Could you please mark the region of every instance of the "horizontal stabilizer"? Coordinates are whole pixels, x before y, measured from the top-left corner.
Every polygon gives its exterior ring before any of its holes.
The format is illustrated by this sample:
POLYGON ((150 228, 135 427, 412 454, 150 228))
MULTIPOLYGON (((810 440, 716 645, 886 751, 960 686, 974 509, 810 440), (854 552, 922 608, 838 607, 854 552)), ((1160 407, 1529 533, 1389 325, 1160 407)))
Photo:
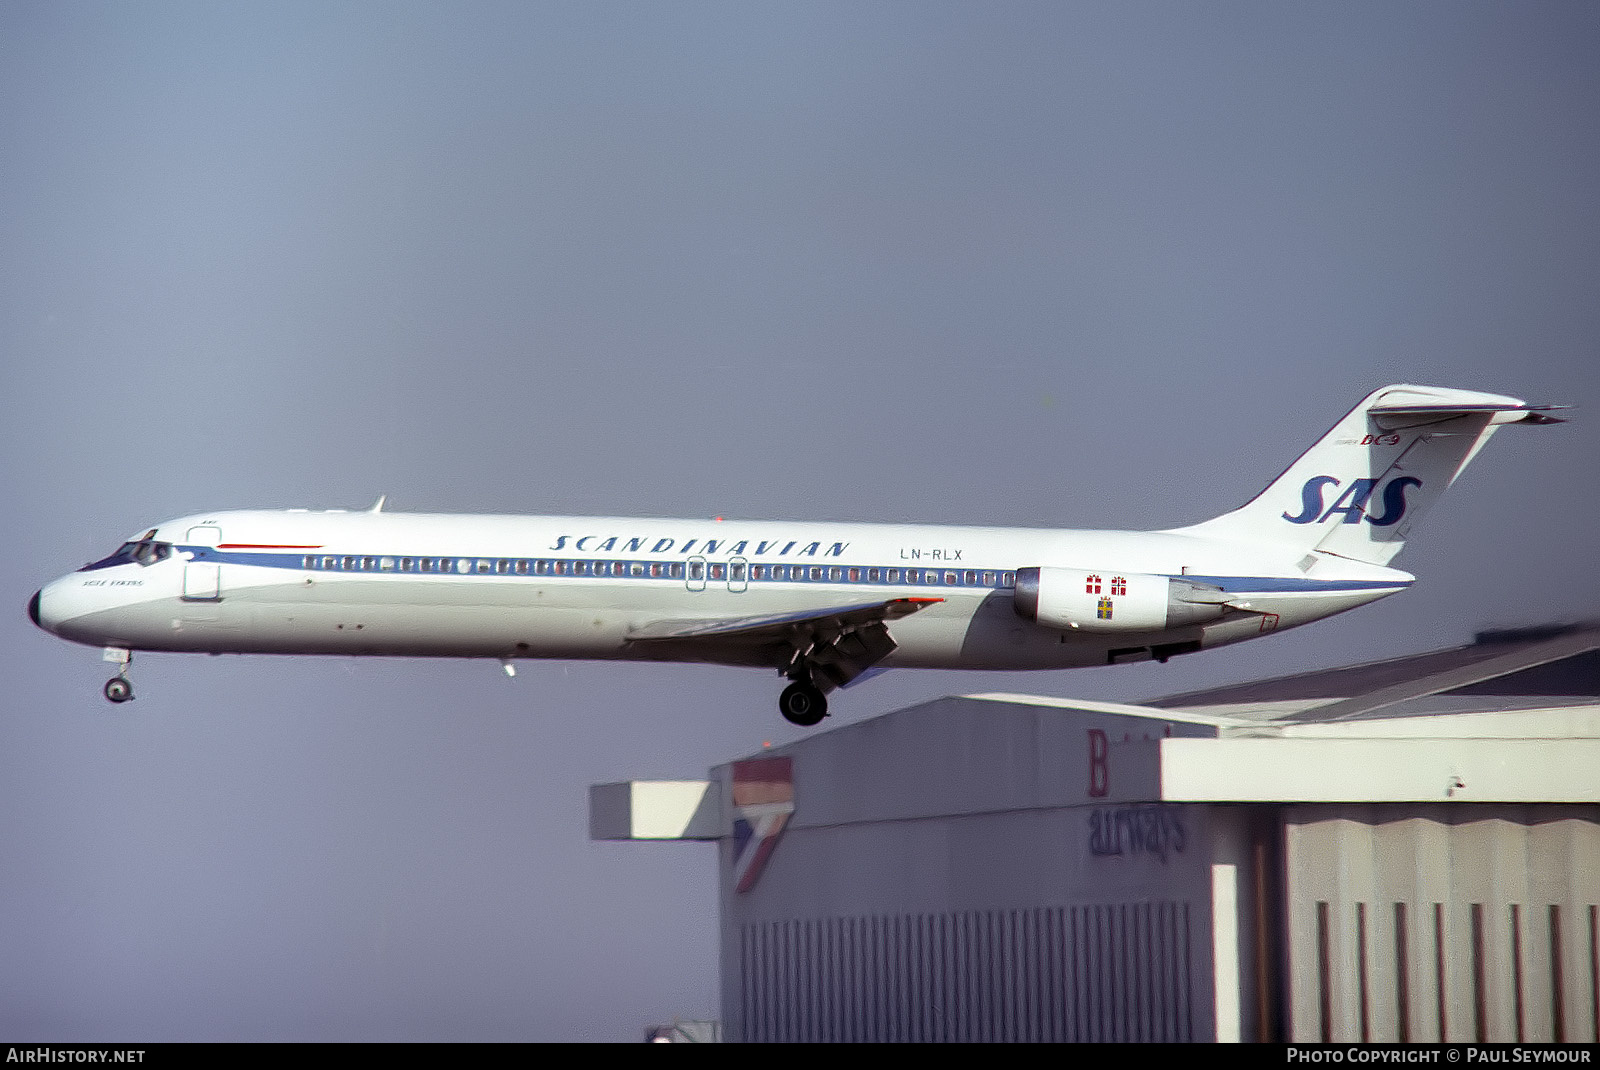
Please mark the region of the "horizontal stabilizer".
POLYGON ((1502 402, 1478 403, 1410 403, 1398 401, 1374 405, 1367 410, 1377 426, 1385 430, 1399 430, 1471 415, 1492 414, 1491 425, 1516 423, 1546 424, 1566 422, 1567 416, 1551 416, 1552 412, 1568 410, 1573 406, 1557 405, 1531 405, 1506 399, 1502 402))

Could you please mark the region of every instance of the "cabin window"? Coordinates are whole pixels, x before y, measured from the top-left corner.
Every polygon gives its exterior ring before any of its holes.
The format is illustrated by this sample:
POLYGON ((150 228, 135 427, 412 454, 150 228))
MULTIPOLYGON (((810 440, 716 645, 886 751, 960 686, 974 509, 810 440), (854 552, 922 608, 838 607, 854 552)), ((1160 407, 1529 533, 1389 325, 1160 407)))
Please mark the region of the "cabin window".
POLYGON ((641 577, 645 575, 645 567, 643 562, 633 562, 628 565, 630 574, 635 577, 641 577))
POLYGON ((726 566, 720 563, 710 565, 710 578, 713 580, 721 580, 725 579, 726 573, 726 566))
POLYGON ((1014 588, 1015 584, 1015 573, 1011 571, 1007 571, 1002 574, 1001 586, 1005 588, 1014 588))
POLYGON ((672 563, 669 567, 669 577, 676 579, 680 579, 684 578, 684 566, 680 563, 672 563))
POLYGON ((944 575, 944 581, 946 585, 959 585, 960 581, 958 574, 953 571, 947 571, 944 575))

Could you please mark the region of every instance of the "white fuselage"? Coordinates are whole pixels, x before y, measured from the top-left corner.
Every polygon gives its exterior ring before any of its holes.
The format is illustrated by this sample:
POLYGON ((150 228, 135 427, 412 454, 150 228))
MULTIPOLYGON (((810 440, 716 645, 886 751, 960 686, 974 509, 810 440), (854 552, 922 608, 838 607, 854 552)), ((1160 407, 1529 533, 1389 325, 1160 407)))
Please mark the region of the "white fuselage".
POLYGON ((143 537, 171 544, 167 555, 150 563, 124 561, 69 574, 43 587, 34 605, 40 627, 83 644, 139 650, 251 653, 681 660, 760 665, 747 648, 708 642, 665 648, 629 638, 650 625, 782 614, 908 597, 941 599, 920 612, 887 623, 895 645, 880 667, 1019 669, 1067 667, 1160 655, 1165 644, 1194 649, 1230 643, 1326 617, 1401 590, 1412 577, 1387 567, 1325 557, 1308 574, 1298 553, 1271 544, 1231 542, 1184 532, 1127 532, 796 522, 452 515, 290 510, 201 514, 164 523, 143 537), (1182 578, 1223 590, 1231 604, 1215 621, 1133 635, 1055 629, 1021 618, 1012 606, 1017 570, 1039 565, 1182 578))

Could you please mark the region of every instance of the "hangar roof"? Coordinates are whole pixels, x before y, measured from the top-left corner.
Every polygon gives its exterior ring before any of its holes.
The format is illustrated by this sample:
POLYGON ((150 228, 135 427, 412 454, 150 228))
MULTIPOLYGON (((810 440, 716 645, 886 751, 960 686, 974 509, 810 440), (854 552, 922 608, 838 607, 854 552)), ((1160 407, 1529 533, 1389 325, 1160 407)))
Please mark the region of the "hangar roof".
POLYGON ((1600 704, 1600 624, 1593 622, 1479 633, 1471 644, 1451 649, 1165 697, 1146 703, 1151 708, 1238 719, 1260 726, 1321 725, 1419 716, 1504 714, 1520 711, 1568 711, 1565 717, 1600 704))
MULTIPOLYGON (((1068 805, 1155 802, 1395 802, 1400 801, 1600 803, 1600 622, 1478 634, 1472 644, 1452 649, 1163 698, 1142 706, 1010 693, 951 696, 815 734, 749 758, 791 755, 807 786, 807 801, 796 825, 827 825, 1068 805), (1085 791, 1082 776, 1101 777, 1100 790, 1085 791)), ((728 765, 707 780, 596 785, 591 791, 591 837, 598 839, 715 839, 731 833, 728 765)))

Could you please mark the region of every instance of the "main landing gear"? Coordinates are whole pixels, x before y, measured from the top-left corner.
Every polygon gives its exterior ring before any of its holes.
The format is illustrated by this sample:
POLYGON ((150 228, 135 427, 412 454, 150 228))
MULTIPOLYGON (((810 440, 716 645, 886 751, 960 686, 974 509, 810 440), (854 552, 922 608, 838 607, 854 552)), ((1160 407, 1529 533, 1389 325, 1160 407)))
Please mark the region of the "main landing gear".
POLYGON ((779 702, 780 711, 786 720, 800 727, 812 727, 821 722, 827 715, 827 703, 825 695, 806 678, 794 682, 782 692, 779 702))
POLYGON ((119 663, 119 672, 104 685, 103 692, 106 699, 115 704, 121 704, 134 698, 133 686, 126 674, 131 661, 131 651, 123 648, 107 647, 104 653, 104 660, 119 663))

